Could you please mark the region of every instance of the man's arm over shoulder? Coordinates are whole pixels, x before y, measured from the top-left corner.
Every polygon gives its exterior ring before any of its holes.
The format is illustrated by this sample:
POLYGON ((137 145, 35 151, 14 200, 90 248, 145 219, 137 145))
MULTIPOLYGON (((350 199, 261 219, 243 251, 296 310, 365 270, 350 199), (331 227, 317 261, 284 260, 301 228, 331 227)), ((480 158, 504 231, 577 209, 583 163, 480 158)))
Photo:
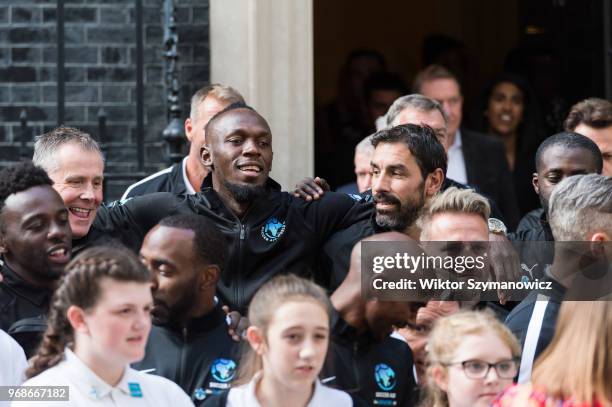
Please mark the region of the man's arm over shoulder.
POLYGON ((169 193, 161 192, 120 201, 116 201, 100 206, 89 234, 96 233, 101 233, 118 240, 134 250, 138 250, 146 233, 162 219, 176 212, 177 208, 186 197, 179 195, 169 193))
POLYGON ((333 233, 337 231, 348 227, 360 221, 368 220, 371 216, 373 208, 372 203, 366 201, 358 195, 350 195, 332 192, 326 192, 321 199, 313 202, 306 203, 307 207, 305 215, 310 224, 314 225, 317 234, 323 242, 333 233))

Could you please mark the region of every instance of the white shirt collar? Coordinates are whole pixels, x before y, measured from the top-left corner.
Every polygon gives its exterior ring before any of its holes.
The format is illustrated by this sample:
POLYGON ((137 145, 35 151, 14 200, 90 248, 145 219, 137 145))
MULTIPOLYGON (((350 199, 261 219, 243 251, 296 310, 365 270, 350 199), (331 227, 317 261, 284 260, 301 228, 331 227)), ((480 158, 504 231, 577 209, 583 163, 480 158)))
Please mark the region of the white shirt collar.
POLYGON ((453 143, 449 148, 448 152, 447 173, 447 177, 457 182, 465 184, 468 183, 466 166, 462 148, 462 143, 461 132, 457 129, 453 143))
POLYGON ((186 167, 188 156, 187 156, 182 160, 181 167, 183 180, 186 187, 186 190, 187 194, 195 194, 196 192, 192 185, 191 185, 189 180, 187 176, 186 167))
MULTIPOLYGON (((261 380, 263 372, 259 370, 250 382, 242 386, 231 389, 228 401, 230 402, 227 404, 232 406, 236 405, 252 407, 261 407, 261 406, 256 397, 256 389, 257 383, 261 380)), ((321 406, 328 405, 330 401, 329 398, 329 393, 324 390, 328 390, 320 383, 319 379, 316 379, 314 392, 307 406, 321 406)))
POLYGON ((450 147, 450 149, 461 149, 462 145, 462 142, 460 129, 457 129, 454 140, 453 144, 450 147))
MULTIPOLYGON (((94 372, 68 348, 65 348, 65 353, 66 363, 71 366, 69 373, 74 381, 79 383, 84 389, 89 389, 87 393, 91 399, 96 400, 102 399, 108 395, 114 388, 102 379, 94 372)), ((124 372, 120 381, 116 387, 129 396, 134 390, 131 386, 138 385, 136 378, 133 377, 134 371, 126 366, 124 372)))

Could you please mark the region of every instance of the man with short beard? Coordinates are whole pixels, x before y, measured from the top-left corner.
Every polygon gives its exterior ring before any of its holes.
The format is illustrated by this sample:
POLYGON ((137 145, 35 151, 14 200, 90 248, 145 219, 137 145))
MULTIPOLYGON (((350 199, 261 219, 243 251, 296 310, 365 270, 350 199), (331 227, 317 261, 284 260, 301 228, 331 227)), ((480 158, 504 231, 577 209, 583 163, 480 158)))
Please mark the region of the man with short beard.
POLYGON ((436 137, 432 127, 413 124, 406 124, 377 132, 371 139, 375 148, 371 163, 372 173, 372 195, 375 205, 370 218, 359 222, 333 236, 325 246, 326 257, 322 259, 320 266, 321 270, 328 270, 330 281, 324 281, 333 288, 337 287, 345 278, 352 248, 356 242, 365 237, 387 231, 395 231, 403 233, 418 241, 420 232, 414 223, 425 203, 441 189, 446 169, 446 155, 443 147, 436 137))
POLYGON ((216 287, 222 301, 233 309, 244 310, 257 288, 275 275, 288 272, 307 277, 322 246, 331 234, 369 216, 370 205, 358 202, 344 194, 330 193, 316 202, 308 202, 280 190, 280 186, 269 177, 272 163, 272 134, 267 122, 253 109, 243 104, 233 104, 212 117, 205 128, 206 138, 201 154, 203 164, 210 169, 200 192, 194 195, 176 195, 161 193, 138 197, 105 208, 99 212, 94 228, 119 238, 135 250, 139 249, 145 233, 166 216, 181 213, 194 213, 210 218, 222 233, 229 251, 227 264, 216 287))
POLYGON ((140 251, 140 257, 151 273, 154 304, 152 314, 154 323, 147 344, 145 358, 133 366, 139 370, 146 370, 174 381, 191 397, 194 404, 199 405, 210 395, 229 387, 229 382, 235 377, 238 360, 238 343, 234 342, 228 334, 225 313, 218 301, 214 299, 217 282, 225 261, 225 243, 223 237, 210 219, 193 214, 172 216, 164 219, 147 234, 140 251))
POLYGON ((414 125, 401 125, 390 129, 379 132, 373 136, 372 141, 375 149, 371 164, 372 172, 372 191, 376 209, 375 216, 377 225, 382 228, 403 232, 417 240, 415 221, 418 217, 427 197, 431 197, 438 192, 443 181, 446 163, 439 153, 436 160, 436 147, 440 147, 431 128, 414 125), (423 157, 432 157, 426 161, 423 157))

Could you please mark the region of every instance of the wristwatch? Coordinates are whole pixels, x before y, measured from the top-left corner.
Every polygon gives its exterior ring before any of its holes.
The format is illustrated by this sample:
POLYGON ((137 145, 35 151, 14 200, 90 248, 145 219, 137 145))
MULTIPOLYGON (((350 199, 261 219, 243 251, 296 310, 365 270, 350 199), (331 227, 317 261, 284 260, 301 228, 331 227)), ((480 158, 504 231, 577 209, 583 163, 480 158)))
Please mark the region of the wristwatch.
POLYGON ((489 218, 488 221, 488 228, 490 233, 499 234, 506 236, 507 234, 507 228, 505 224, 500 220, 496 218, 489 218))

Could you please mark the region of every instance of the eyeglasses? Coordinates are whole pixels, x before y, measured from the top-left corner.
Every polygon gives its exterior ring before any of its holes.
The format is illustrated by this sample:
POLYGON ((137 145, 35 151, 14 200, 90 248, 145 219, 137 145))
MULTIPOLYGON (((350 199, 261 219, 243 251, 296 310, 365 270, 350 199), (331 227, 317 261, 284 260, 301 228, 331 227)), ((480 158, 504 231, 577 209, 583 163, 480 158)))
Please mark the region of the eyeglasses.
POLYGON ((442 364, 446 366, 461 365, 464 372, 467 377, 473 379, 482 379, 486 377, 493 366, 499 378, 506 379, 513 379, 518 372, 518 359, 509 359, 511 360, 506 360, 493 364, 478 360, 470 360, 461 362, 442 364))

